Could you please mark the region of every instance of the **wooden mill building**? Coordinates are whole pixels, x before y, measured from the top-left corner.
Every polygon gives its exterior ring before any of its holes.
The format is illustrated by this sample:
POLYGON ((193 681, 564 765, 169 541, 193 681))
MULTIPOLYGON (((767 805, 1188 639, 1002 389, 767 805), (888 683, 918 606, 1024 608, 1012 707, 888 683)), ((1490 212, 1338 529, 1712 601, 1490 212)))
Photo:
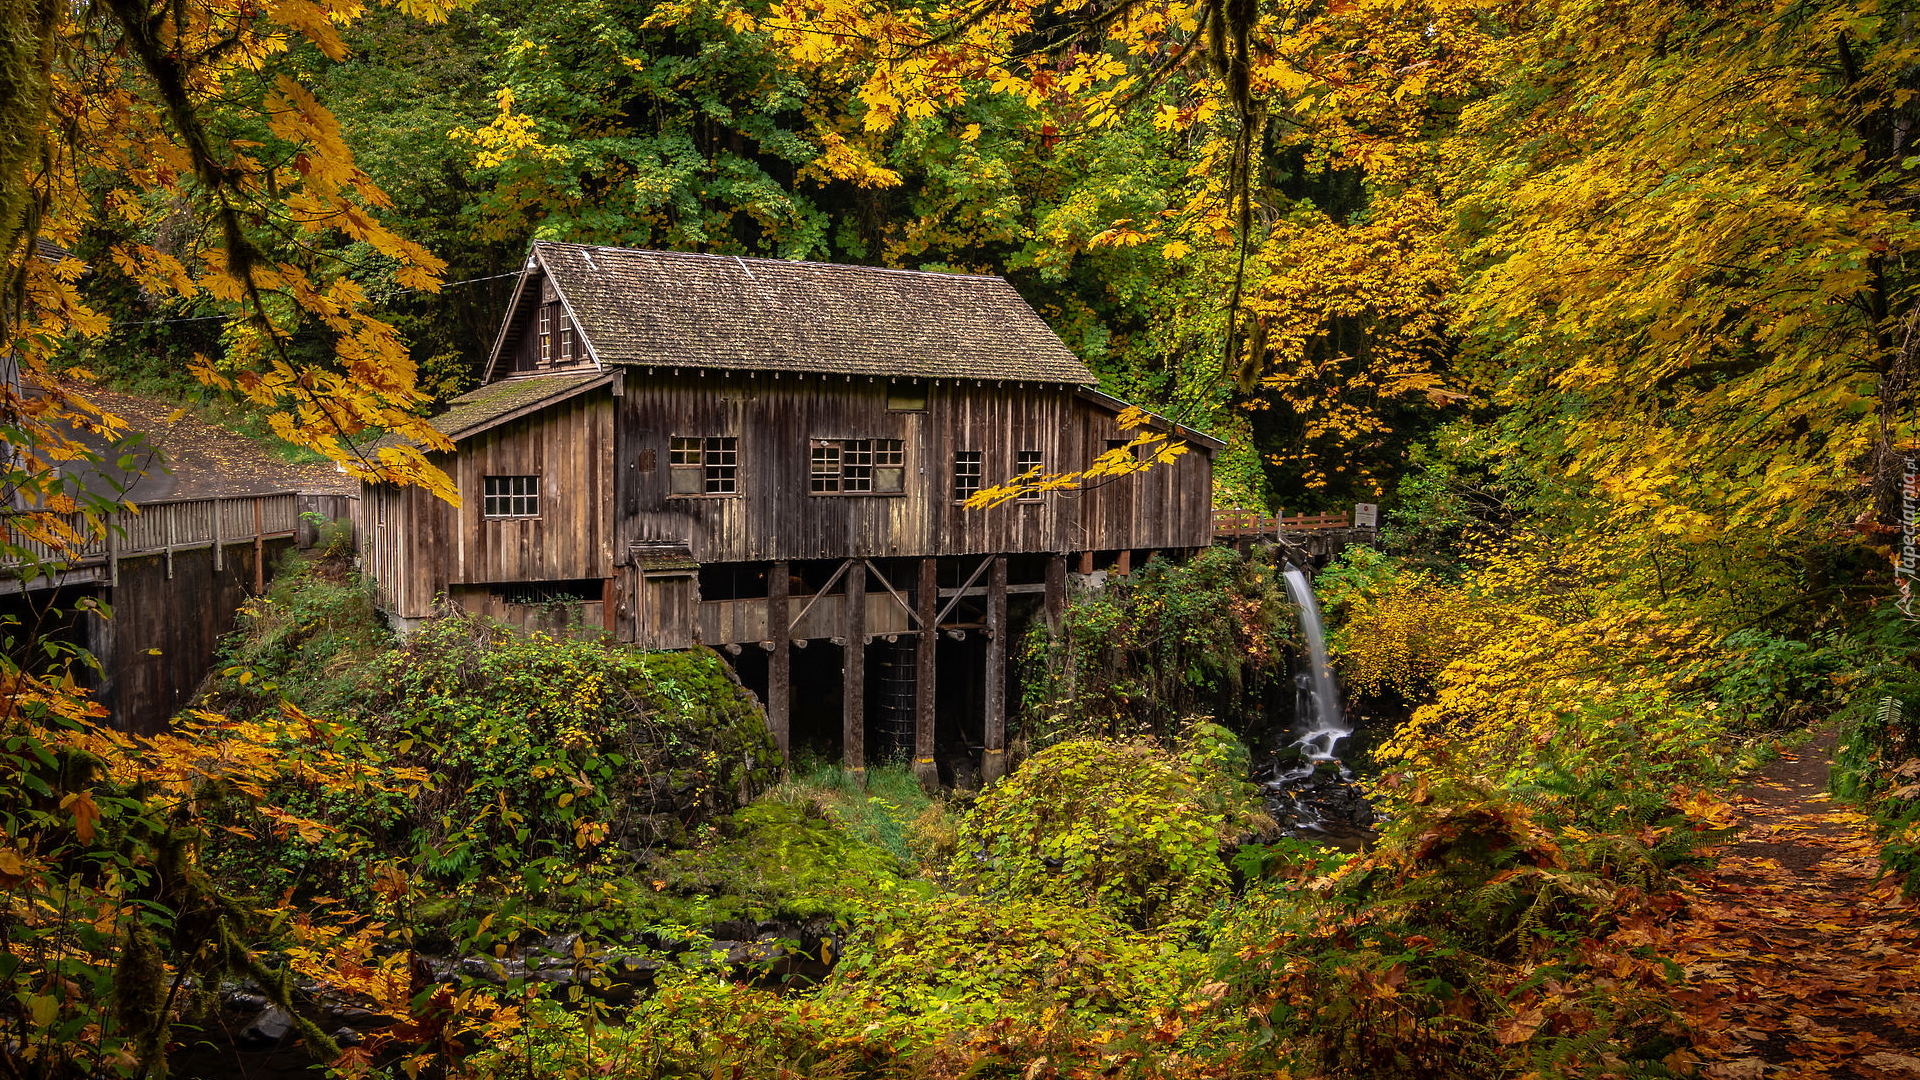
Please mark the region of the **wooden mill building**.
POLYGON ((969 757, 988 779, 1004 770, 1009 639, 1020 616, 1058 619, 1069 574, 1118 569, 1154 551, 1192 552, 1211 543, 1212 438, 1180 428, 1193 451, 1166 465, 1077 490, 1044 493, 983 511, 960 505, 969 493, 1036 467, 1049 472, 1080 468, 1129 437, 1114 422, 1124 403, 1091 389, 1095 377, 1001 278, 536 242, 478 389, 454 400, 437 421, 457 449, 434 460, 456 480, 463 504, 457 508, 415 489, 367 484, 362 501, 364 563, 397 624, 429 617, 438 598, 528 627, 564 614, 643 648, 721 648, 765 703, 769 723, 784 751, 798 738, 861 767, 870 753, 911 754, 922 778, 933 780, 936 754, 969 757))

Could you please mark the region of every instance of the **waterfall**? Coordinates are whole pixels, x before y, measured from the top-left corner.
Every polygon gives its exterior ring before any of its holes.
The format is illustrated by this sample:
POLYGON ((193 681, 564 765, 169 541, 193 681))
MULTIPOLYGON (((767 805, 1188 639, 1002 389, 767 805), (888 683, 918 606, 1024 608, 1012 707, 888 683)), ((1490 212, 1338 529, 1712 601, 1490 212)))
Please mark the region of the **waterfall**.
POLYGON ((1305 732, 1296 742, 1308 763, 1336 760, 1336 744, 1353 733, 1345 721, 1338 689, 1331 670, 1319 608, 1306 573, 1296 566, 1288 565, 1283 575, 1288 594, 1298 609, 1301 626, 1306 641, 1311 671, 1302 679, 1302 688, 1312 703, 1311 715, 1305 719, 1305 732))

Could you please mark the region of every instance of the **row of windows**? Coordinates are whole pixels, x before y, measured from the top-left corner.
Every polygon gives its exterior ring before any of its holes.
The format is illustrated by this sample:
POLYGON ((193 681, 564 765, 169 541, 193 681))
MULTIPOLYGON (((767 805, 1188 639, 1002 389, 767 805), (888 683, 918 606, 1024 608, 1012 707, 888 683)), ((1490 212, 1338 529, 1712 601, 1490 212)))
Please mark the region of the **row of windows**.
MULTIPOLYGON (((809 490, 816 494, 851 493, 898 493, 904 491, 905 455, 903 439, 862 439, 858 440, 813 440, 810 451, 809 490)), ((672 437, 669 446, 669 491, 676 495, 737 495, 739 480, 738 436, 720 437, 672 437)), ((490 518, 540 517, 538 476, 489 476, 484 478, 483 515, 490 518)), ((981 490, 983 479, 983 451, 960 451, 955 453, 951 472, 953 499, 962 501, 981 490)), ((1045 456, 1038 450, 1022 450, 1016 454, 1016 476, 1042 470, 1045 456)), ((652 451, 642 451, 643 469, 652 470, 652 451)), ((1020 495, 1020 501, 1038 501, 1041 493, 1035 491, 1020 495)))

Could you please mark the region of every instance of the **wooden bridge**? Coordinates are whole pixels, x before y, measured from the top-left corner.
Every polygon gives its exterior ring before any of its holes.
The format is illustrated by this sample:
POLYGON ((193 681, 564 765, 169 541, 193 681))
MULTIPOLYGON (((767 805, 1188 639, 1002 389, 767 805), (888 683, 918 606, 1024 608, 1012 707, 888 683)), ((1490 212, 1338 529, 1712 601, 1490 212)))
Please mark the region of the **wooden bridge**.
POLYGON ((1216 541, 1255 540, 1270 537, 1276 538, 1283 532, 1334 530, 1351 528, 1347 512, 1286 517, 1282 509, 1278 515, 1266 515, 1255 509, 1234 507, 1214 509, 1213 514, 1213 533, 1216 541))
POLYGON ((0 561, 0 617, 15 619, 90 650, 101 664, 89 677, 94 695, 112 711, 115 727, 136 732, 162 731, 172 714, 189 703, 216 659, 219 642, 242 603, 265 591, 270 564, 290 547, 312 545, 322 521, 353 518, 354 496, 283 492, 157 501, 105 514, 90 524, 77 514, 68 522, 86 538, 71 551, 55 552, 35 542, 12 541, 27 554, 0 561), (96 601, 112 611, 110 617, 81 600, 96 601))
MULTIPOLYGON (((302 509, 334 510, 318 504, 340 497, 304 495, 291 491, 237 496, 159 501, 100 515, 104 529, 88 525, 81 514, 68 515, 68 524, 84 537, 73 550, 58 552, 37 541, 18 539, 11 541, 30 555, 0 558, 0 596, 47 588, 89 584, 118 585, 121 560, 161 555, 167 579, 172 579, 175 555, 193 551, 211 551, 213 570, 224 571, 229 546, 249 544, 257 557, 267 541, 295 538, 300 530, 302 509)), ((264 561, 256 558, 254 590, 261 592, 264 561)))

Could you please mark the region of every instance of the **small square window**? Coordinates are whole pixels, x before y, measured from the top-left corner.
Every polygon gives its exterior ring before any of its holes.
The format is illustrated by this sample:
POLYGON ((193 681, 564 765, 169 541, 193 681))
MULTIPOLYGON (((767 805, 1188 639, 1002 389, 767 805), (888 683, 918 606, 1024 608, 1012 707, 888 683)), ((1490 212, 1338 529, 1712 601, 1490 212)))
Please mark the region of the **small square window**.
MULTIPOLYGON (((1023 450, 1018 452, 1016 459, 1016 474, 1024 477, 1029 473, 1037 474, 1028 480, 1036 479, 1043 468, 1044 459, 1042 452, 1035 450, 1023 450)), ((1039 501, 1042 493, 1034 489, 1027 489, 1017 496, 1017 501, 1039 501)))
POLYGON ((872 440, 872 489, 877 492, 900 492, 904 490, 904 440, 872 440))
POLYGON ((483 501, 483 515, 489 518, 531 518, 540 516, 539 481, 538 476, 490 476, 484 478, 483 501))
POLYGON ((982 472, 982 451, 957 451, 954 460, 953 477, 954 499, 965 500, 980 491, 982 472))

